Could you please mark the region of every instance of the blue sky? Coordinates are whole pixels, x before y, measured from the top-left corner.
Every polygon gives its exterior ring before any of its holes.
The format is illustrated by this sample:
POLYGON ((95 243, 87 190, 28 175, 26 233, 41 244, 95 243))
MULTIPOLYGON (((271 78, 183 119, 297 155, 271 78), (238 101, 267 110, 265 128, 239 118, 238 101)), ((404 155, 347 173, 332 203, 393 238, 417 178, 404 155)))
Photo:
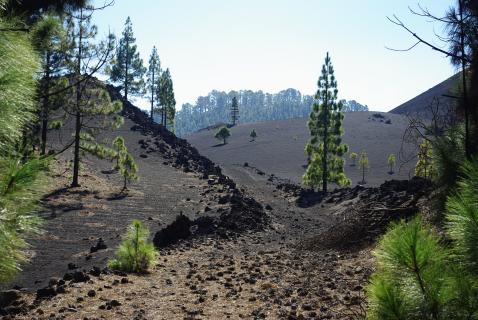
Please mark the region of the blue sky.
MULTIPOLYGON (((455 71, 446 57, 424 46, 419 46, 409 52, 393 52, 384 47, 405 48, 414 43, 412 37, 403 30, 389 22, 386 17, 396 14, 418 33, 440 45, 433 33, 443 33, 443 26, 412 15, 408 12, 408 7, 417 8, 417 0, 203 0, 116 0, 115 5, 95 14, 94 21, 102 35, 110 29, 120 36, 127 16, 131 17, 139 51, 146 64, 154 44, 158 49, 163 68, 169 67, 172 75, 178 108, 185 102, 193 103, 199 95, 205 95, 213 89, 228 91, 242 89, 261 90, 272 93, 289 88, 295 88, 306 94, 315 93, 317 81, 326 52, 330 52, 338 81, 340 98, 353 99, 368 105, 372 110, 388 111, 452 75, 455 71)), ((420 0, 420 4, 439 15, 445 12, 452 2, 443 0, 420 0)), ((94 0, 97 5, 105 0, 94 0)))

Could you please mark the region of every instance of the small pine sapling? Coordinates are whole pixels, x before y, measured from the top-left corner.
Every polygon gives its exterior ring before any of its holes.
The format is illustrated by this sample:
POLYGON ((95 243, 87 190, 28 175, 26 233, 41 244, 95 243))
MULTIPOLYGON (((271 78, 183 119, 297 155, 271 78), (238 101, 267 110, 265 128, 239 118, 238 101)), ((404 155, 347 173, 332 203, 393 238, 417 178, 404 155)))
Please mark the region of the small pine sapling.
POLYGON ((127 149, 125 145, 123 137, 119 136, 117 136, 112 142, 115 153, 114 158, 116 161, 115 169, 118 170, 120 169, 119 163, 121 157, 124 152, 127 152, 127 149))
POLYGON ((223 127, 215 134, 215 138, 219 140, 223 140, 223 141, 224 146, 227 142, 227 138, 228 138, 231 136, 230 131, 227 127, 223 127))
POLYGON ((148 241, 149 235, 149 230, 138 220, 133 220, 132 224, 129 227, 125 238, 115 253, 116 258, 108 262, 108 267, 112 269, 126 272, 143 273, 147 272, 151 267, 155 265, 158 254, 153 244, 148 241))
POLYGON ((255 129, 252 129, 251 134, 250 132, 251 141, 255 141, 256 137, 257 137, 257 133, 256 133, 255 129))
POLYGON ((358 154, 355 152, 351 152, 349 157, 351 157, 349 158, 353 161, 352 162, 351 166, 355 166, 356 164, 356 159, 358 158, 358 154))
POLYGON ((123 190, 127 190, 127 183, 133 181, 138 180, 138 174, 137 176, 138 168, 138 167, 134 160, 134 158, 127 152, 123 152, 119 160, 119 170, 120 174, 124 177, 124 181, 123 190))
POLYGON ((394 172, 394 167, 396 163, 396 156, 394 154, 390 154, 388 158, 388 165, 390 169, 389 172, 389 174, 393 174, 394 172))
POLYGON ((362 179, 361 184, 366 184, 365 175, 366 172, 369 167, 369 161, 367 153, 364 150, 360 155, 359 164, 359 168, 362 172, 362 179))
POLYGON ((427 179, 431 179, 434 175, 435 170, 432 159, 433 155, 432 145, 429 140, 424 139, 422 143, 420 144, 418 154, 418 158, 417 163, 415 169, 415 176, 422 177, 427 179))

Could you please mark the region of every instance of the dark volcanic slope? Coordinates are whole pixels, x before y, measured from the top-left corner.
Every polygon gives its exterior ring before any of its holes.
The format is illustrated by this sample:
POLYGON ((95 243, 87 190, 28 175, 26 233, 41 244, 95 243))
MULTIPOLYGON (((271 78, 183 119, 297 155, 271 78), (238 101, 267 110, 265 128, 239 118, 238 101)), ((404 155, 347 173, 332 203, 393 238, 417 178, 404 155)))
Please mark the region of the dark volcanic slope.
POLYGON ((427 107, 431 104, 434 98, 440 98, 440 105, 449 105, 453 103, 453 99, 447 98, 442 95, 451 94, 450 92, 456 84, 459 79, 460 74, 458 73, 435 86, 414 98, 391 110, 390 113, 407 115, 408 114, 419 114, 423 116, 429 117, 431 115, 427 111, 427 107))
MULTIPOLYGON (((217 145, 218 141, 213 138, 215 130, 203 130, 188 137, 187 140, 202 153, 214 161, 222 165, 228 174, 236 175, 235 171, 246 162, 268 173, 272 173, 280 177, 290 179, 295 182, 300 182, 305 169, 306 159, 304 152, 304 147, 310 136, 306 124, 307 118, 295 119, 239 125, 231 129, 232 135, 227 146, 217 145), (249 134, 254 127, 258 135, 256 142, 250 142, 249 134)), ((378 185, 389 179, 408 179, 413 169, 414 164, 405 165, 401 171, 392 175, 388 175, 387 158, 390 153, 399 154, 403 134, 408 122, 404 116, 392 114, 382 113, 385 118, 377 118, 373 116, 374 112, 346 113, 344 124, 345 130, 344 140, 349 146, 351 151, 359 152, 364 149, 369 155, 370 167, 367 180, 369 185, 378 185), (391 124, 386 123, 387 119, 391 120, 391 124)), ((352 179, 353 185, 362 179, 358 167, 351 166, 351 161, 347 160, 346 173, 352 179)))

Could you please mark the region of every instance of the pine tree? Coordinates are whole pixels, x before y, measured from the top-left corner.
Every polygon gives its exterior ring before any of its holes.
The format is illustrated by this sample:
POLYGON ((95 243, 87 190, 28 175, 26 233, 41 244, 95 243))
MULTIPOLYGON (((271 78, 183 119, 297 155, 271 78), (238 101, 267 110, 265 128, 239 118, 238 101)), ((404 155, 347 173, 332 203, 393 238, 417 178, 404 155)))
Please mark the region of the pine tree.
POLYGON ((146 73, 146 69, 143 65, 143 62, 137 51, 136 40, 133 33, 132 24, 130 17, 128 17, 125 23, 125 27, 123 33, 116 51, 116 58, 113 63, 110 72, 110 80, 114 83, 120 83, 124 94, 124 99, 128 101, 128 95, 139 95, 143 94, 144 88, 144 82, 143 77, 146 73))
POLYGON ((432 156, 433 156, 432 145, 428 139, 424 139, 422 143, 420 144, 418 154, 418 160, 415 169, 415 175, 423 178, 430 179, 434 176, 434 168, 432 156))
POLYGON ((40 222, 37 215, 33 213, 41 196, 42 187, 45 183, 41 179, 47 165, 45 161, 29 155, 25 157, 16 146, 23 138, 23 133, 27 130, 31 130, 31 124, 36 122, 37 106, 35 99, 37 86, 36 73, 41 66, 27 33, 15 31, 4 31, 16 29, 19 25, 8 20, 3 9, 5 2, 0 0, 0 60, 0 206, 0 283, 9 280, 20 270, 19 263, 27 259, 24 250, 27 246, 26 237, 37 231, 40 222))
POLYGON ((350 154, 350 158, 352 161, 352 162, 351 166, 355 166, 356 164, 356 159, 358 158, 358 154, 355 152, 351 152, 350 154))
POLYGON ((251 141, 255 141, 256 137, 257 137, 257 133, 256 133, 255 129, 252 129, 251 134, 250 132, 251 141))
POLYGON ((72 66, 72 71, 75 85, 71 97, 72 103, 66 107, 67 114, 73 115, 75 122, 75 128, 73 144, 74 148, 72 188, 79 186, 80 151, 88 152, 102 158, 111 156, 114 152, 97 141, 95 136, 103 130, 118 128, 123 122, 123 118, 119 114, 122 107, 120 102, 112 102, 108 93, 101 83, 92 79, 92 75, 102 67, 109 59, 114 45, 112 34, 107 40, 96 45, 92 41, 96 35, 96 28, 90 23, 94 7, 87 7, 79 10, 78 14, 71 14, 68 23, 70 40, 73 47, 72 54, 74 58, 72 66), (89 64, 94 61, 94 65, 89 64))
POLYGON ((116 160, 115 168, 116 170, 120 170, 120 160, 122 156, 123 153, 127 152, 127 149, 125 145, 124 138, 120 136, 118 136, 113 140, 112 145, 113 143, 113 150, 115 151, 114 158, 115 162, 116 160))
POLYGON ((224 145, 227 143, 227 138, 229 138, 231 134, 230 135, 230 130, 226 127, 222 127, 216 132, 215 137, 216 139, 221 140, 222 140, 224 145))
POLYGON ((238 121, 239 117, 239 108, 238 104, 237 97, 234 96, 232 99, 231 109, 230 114, 231 112, 231 125, 234 126, 235 126, 238 121))
POLYGON ((320 77, 318 83, 318 90, 315 97, 321 104, 314 103, 308 124, 311 135, 311 139, 305 149, 310 159, 306 172, 303 178, 305 184, 315 188, 319 187, 322 182, 322 192, 327 192, 327 183, 330 182, 343 186, 350 185, 351 181, 346 176, 344 172, 344 161, 342 157, 348 150, 347 145, 343 144, 341 138, 343 131, 342 127, 343 115, 341 111, 342 106, 340 102, 337 102, 337 82, 334 75, 334 70, 328 53, 327 53, 320 77))
POLYGON ((159 97, 159 88, 161 72, 161 68, 160 59, 156 47, 153 47, 149 62, 149 66, 147 76, 147 86, 150 96, 151 107, 150 116, 152 121, 154 118, 154 111, 156 107, 160 104, 159 97))
POLYGON ((41 106, 40 110, 41 132, 41 154, 46 154, 47 133, 49 128, 50 112, 59 108, 65 101, 66 90, 61 90, 68 86, 64 78, 60 78, 66 67, 66 43, 65 39, 66 33, 60 18, 51 14, 42 17, 34 26, 32 33, 33 42, 38 53, 40 54, 42 62, 43 74, 40 84, 40 102, 41 106))
POLYGON ((126 237, 116 252, 116 259, 110 260, 107 265, 112 269, 128 272, 143 273, 155 265, 158 254, 152 243, 148 242, 149 234, 149 230, 138 220, 133 220, 127 232, 126 237))
POLYGON ((445 218, 446 218, 445 238, 441 237, 418 217, 408 222, 403 221, 392 225, 380 241, 375 253, 377 260, 377 271, 372 276, 367 290, 368 302, 368 319, 374 320, 391 319, 433 320, 440 319, 456 319, 461 320, 478 318, 478 248, 476 244, 478 237, 477 183, 478 179, 478 162, 465 162, 460 174, 463 178, 458 184, 456 192, 447 199, 445 218))
POLYGON ((369 161, 367 153, 364 151, 360 154, 359 163, 359 170, 361 170, 362 174, 362 179, 361 184, 365 184, 366 182, 365 178, 365 174, 369 167, 369 161))
POLYGON ((388 165, 390 169, 389 172, 390 174, 394 173, 394 167, 396 163, 396 156, 394 154, 390 154, 387 161, 388 161, 388 165))
POLYGON ((160 80, 160 84, 158 88, 159 94, 160 106, 161 120, 161 124, 165 127, 170 126, 174 124, 176 99, 175 99, 172 78, 169 69, 166 69, 161 75, 160 80))
POLYGON ((120 153, 119 164, 119 170, 121 175, 123 176, 124 180, 123 190, 127 190, 127 183, 131 182, 132 181, 138 180, 138 174, 137 176, 138 169, 137 164, 136 164, 132 155, 127 152, 126 147, 124 151, 120 153))

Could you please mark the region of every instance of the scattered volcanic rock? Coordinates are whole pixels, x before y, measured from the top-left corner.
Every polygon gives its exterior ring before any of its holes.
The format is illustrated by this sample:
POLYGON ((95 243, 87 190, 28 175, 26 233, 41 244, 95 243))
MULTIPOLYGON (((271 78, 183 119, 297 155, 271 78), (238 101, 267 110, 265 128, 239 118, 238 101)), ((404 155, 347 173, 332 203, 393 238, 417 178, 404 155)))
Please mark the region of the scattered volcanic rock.
POLYGON ((107 246, 102 238, 99 238, 97 243, 96 245, 91 247, 90 249, 90 253, 94 253, 100 250, 104 250, 107 249, 107 246))

